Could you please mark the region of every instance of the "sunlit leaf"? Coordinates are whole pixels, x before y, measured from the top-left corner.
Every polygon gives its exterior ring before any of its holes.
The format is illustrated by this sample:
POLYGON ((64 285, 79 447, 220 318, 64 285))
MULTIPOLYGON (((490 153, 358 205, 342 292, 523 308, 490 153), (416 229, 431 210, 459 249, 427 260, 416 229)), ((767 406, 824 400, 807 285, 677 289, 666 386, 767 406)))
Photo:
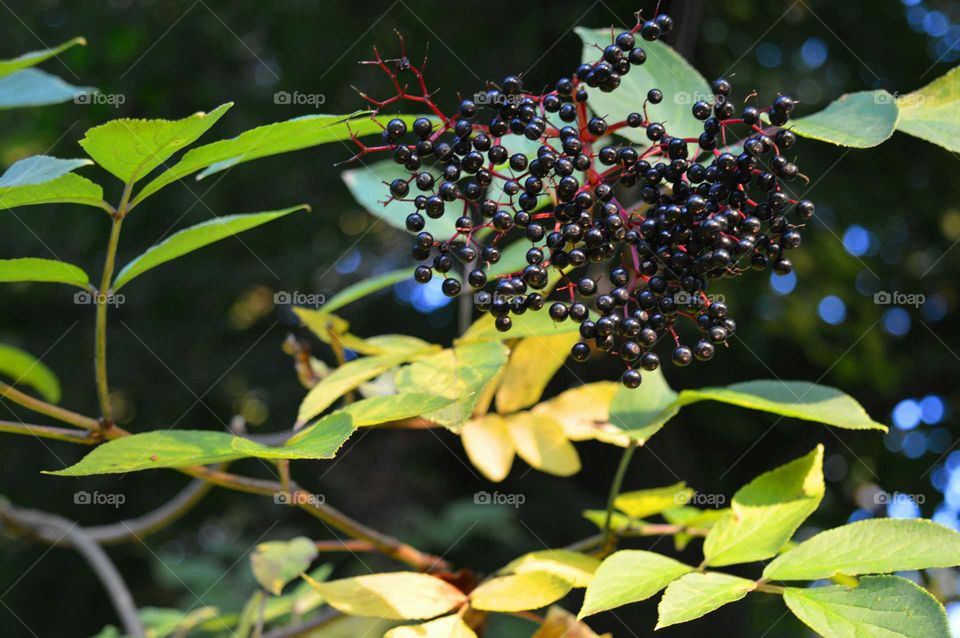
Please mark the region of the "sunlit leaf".
POLYGON ((542 337, 536 336, 523 339, 512 349, 502 382, 496 396, 497 408, 500 413, 507 414, 529 407, 538 401, 547 385, 559 369, 563 366, 572 345, 579 340, 579 334, 571 332, 562 334, 542 337))
POLYGON ((944 75, 918 90, 898 98, 897 103, 900 109, 900 116, 897 127, 901 131, 939 145, 954 152, 960 152, 960 67, 955 67, 944 75))
POLYGON ((42 398, 51 403, 59 403, 61 396, 61 386, 55 374, 43 363, 25 351, 10 345, 0 344, 0 374, 11 380, 13 386, 24 386, 32 388, 40 394, 42 398))
POLYGON ((63 283, 85 289, 91 287, 88 275, 78 267, 65 262, 47 259, 35 258, 20 258, 18 259, 6 259, 0 260, 0 283, 29 282, 52 283, 63 283))
POLYGON ((633 440, 643 444, 664 426, 679 410, 676 393, 671 389, 659 368, 657 370, 643 373, 643 380, 639 388, 631 389, 621 386, 614 396, 610 405, 610 422, 633 440))
POLYGON ((612 634, 606 634, 599 636, 584 623, 577 620, 576 616, 558 606, 551 606, 541 626, 531 638, 612 638, 612 634))
POLYGON ((502 573, 546 572, 568 581, 573 588, 585 587, 589 585, 600 563, 597 558, 578 552, 560 549, 536 551, 526 554, 514 560, 502 569, 502 573))
POLYGON ((325 582, 310 581, 312 586, 320 593, 330 606, 347 615, 401 620, 430 619, 460 607, 467 599, 463 593, 443 580, 429 575, 409 572, 394 572, 368 575, 325 582))
POLYGON ((461 429, 461 439, 468 457, 473 465, 488 479, 495 482, 500 482, 509 474, 515 455, 514 446, 503 417, 496 414, 488 414, 467 421, 461 429))
POLYGON ((569 581, 547 572, 539 571, 532 571, 512 575, 495 577, 483 583, 470 593, 470 604, 473 608, 486 611, 513 612, 540 609, 564 597, 573 588, 569 581))
POLYGON ((631 517, 639 519, 658 514, 670 509, 686 504, 694 494, 693 490, 687 487, 683 481, 674 485, 658 488, 639 490, 622 493, 616 497, 614 504, 617 509, 631 517))
POLYGON ((506 418, 507 428, 517 454, 527 463, 538 470, 559 476, 569 476, 578 472, 582 466, 576 449, 558 424, 551 419, 525 412, 512 415, 506 418))
POLYGON ((82 37, 76 37, 55 47, 22 54, 14 58, 10 59, 0 60, 0 77, 6 76, 10 74, 26 68, 34 66, 54 57, 71 48, 78 45, 82 46, 87 44, 86 39, 82 37))
POLYGON ((691 567, 670 558, 652 552, 640 550, 621 550, 610 555, 602 562, 586 592, 583 606, 578 616, 580 618, 650 598, 676 579, 692 571, 691 567))
POLYGON ((802 117, 790 120, 789 128, 799 135, 842 146, 858 148, 868 148, 878 145, 891 137, 896 129, 899 112, 896 98, 885 90, 876 90, 845 94, 818 112, 802 117))
POLYGON ((658 606, 659 618, 656 629, 690 621, 703 616, 727 604, 740 600, 756 587, 753 581, 717 572, 703 573, 696 572, 685 575, 668 585, 658 606))
POLYGON ((391 630, 384 634, 384 638, 476 638, 476 633, 457 615, 451 615, 421 624, 398 627, 391 630))
POLYGON ((285 585, 307 570, 318 554, 315 543, 307 537, 299 537, 286 541, 274 541, 262 543, 257 545, 250 557, 253 574, 262 587, 274 595, 280 595, 285 585))

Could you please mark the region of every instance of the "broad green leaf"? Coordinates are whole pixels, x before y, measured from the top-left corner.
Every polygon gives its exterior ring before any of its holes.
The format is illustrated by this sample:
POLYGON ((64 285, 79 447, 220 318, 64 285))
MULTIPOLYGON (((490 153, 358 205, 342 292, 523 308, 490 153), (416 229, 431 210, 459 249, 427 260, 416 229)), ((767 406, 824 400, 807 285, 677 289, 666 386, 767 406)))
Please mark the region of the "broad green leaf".
POLYGON ((789 129, 802 136, 846 147, 865 148, 877 146, 892 136, 897 126, 899 111, 896 98, 883 89, 846 94, 834 101, 821 111, 790 121, 789 129))
POLYGON ((467 599, 463 593, 443 580, 429 575, 409 572, 395 572, 368 575, 320 583, 307 578, 310 583, 332 607, 347 615, 400 620, 430 619, 460 607, 467 599))
POLYGON ((617 441, 628 442, 618 428, 609 423, 609 410, 612 399, 622 385, 615 382, 596 382, 579 386, 566 391, 547 401, 541 402, 532 409, 532 414, 551 418, 561 425, 564 431, 571 440, 576 441, 598 439, 606 441, 617 441))
POLYGON ((315 543, 307 537, 298 537, 287 541, 274 541, 262 543, 257 546, 250 557, 252 570, 259 584, 265 589, 276 596, 280 595, 285 585, 307 570, 318 554, 315 543))
POLYGON ((150 269, 228 237, 233 236, 301 210, 309 210, 308 206, 302 205, 276 211, 218 217, 177 232, 161 242, 155 245, 126 265, 117 276, 112 286, 115 291, 150 269))
POLYGON ((43 106, 62 103, 73 100, 80 101, 82 97, 97 92, 93 87, 80 87, 69 84, 57 76, 38 69, 29 68, 0 78, 0 110, 18 108, 43 106))
POLYGON ((841 574, 849 576, 960 566, 960 533, 927 520, 889 519, 874 519, 856 522, 820 533, 773 560, 764 570, 763 577, 768 580, 815 580, 841 574))
POLYGON ((803 381, 758 380, 733 384, 726 387, 713 387, 682 391, 679 399, 681 406, 704 400, 720 401, 747 408, 849 429, 874 429, 886 431, 887 427, 872 420, 860 404, 850 396, 834 388, 803 381))
POLYGON ((174 154, 195 141, 214 125, 234 103, 225 103, 208 114, 200 112, 179 120, 122 118, 114 120, 88 130, 79 143, 95 162, 125 183, 133 183, 144 177, 174 154))
POLYGON ((98 206, 102 203, 102 188, 91 181, 71 173, 76 169, 93 163, 89 160, 81 159, 62 159, 41 155, 37 155, 20 160, 11 165, 0 178, 0 210, 26 205, 50 203, 77 203, 98 206))
POLYGON ((685 575, 668 585, 658 606, 659 618, 656 629, 690 621, 703 616, 725 605, 742 599, 755 588, 755 583, 749 580, 717 572, 703 573, 696 572, 685 575))
POLYGON ((0 283, 29 282, 56 283, 63 283, 85 289, 91 287, 88 275, 78 267, 65 262, 39 258, 0 259, 0 283))
POLYGON ((394 628, 384 634, 384 638, 476 638, 476 634, 462 619, 459 615, 451 615, 417 625, 413 625, 394 628))
POLYGON ((58 46, 47 49, 35 51, 23 54, 13 59, 0 60, 0 77, 6 76, 20 70, 34 66, 58 55, 66 50, 78 45, 85 46, 87 43, 84 37, 76 37, 58 46))
POLYGON ((543 311, 527 312, 521 315, 512 315, 513 326, 509 332, 501 332, 496 329, 494 317, 488 313, 484 313, 480 318, 471 325, 458 341, 461 343, 475 341, 500 341, 535 336, 546 337, 579 331, 579 324, 572 321, 555 322, 544 309, 543 311))
POLYGON ((225 432, 189 430, 169 430, 136 434, 112 440, 96 447, 77 463, 66 469, 45 473, 61 476, 83 476, 99 474, 124 473, 148 469, 169 468, 209 464, 234 460, 246 456, 232 447, 234 436, 225 432))
POLYGON ((355 427, 362 427, 413 418, 442 408, 452 402, 448 398, 425 392, 407 392, 405 393, 372 397, 351 403, 343 408, 342 412, 351 416, 355 427))
MULTIPOLYGON (((134 206, 164 187, 195 172, 205 169, 197 178, 200 179, 248 161, 303 149, 313 146, 348 139, 351 131, 359 137, 382 132, 382 126, 373 117, 352 118, 348 115, 314 114, 261 126, 244 132, 233 138, 221 140, 197 147, 185 153, 181 160, 146 185, 133 200, 134 206)), ((401 116, 409 125, 417 116, 401 116)))
POLYGON ((632 390, 621 386, 614 396, 610 405, 609 421, 628 436, 642 445, 664 426, 679 410, 676 393, 671 389, 659 368, 657 370, 643 373, 643 380, 640 387, 632 390))
POLYGON ((960 152, 960 74, 960 67, 956 67, 919 90, 900 97, 897 101, 900 111, 900 116, 897 128, 901 131, 939 145, 954 152, 960 152))
MULTIPOLYGON (((301 403, 298 414, 298 423, 306 423, 334 404, 339 398, 366 382, 395 367, 419 354, 428 352, 432 347, 428 345, 421 350, 411 352, 407 351, 359 358, 341 365, 312 388, 301 403)), ((420 391, 429 387, 425 386, 420 391)))
POLYGON ((676 579, 692 571, 692 567, 656 553, 640 550, 621 550, 612 554, 602 562, 586 592, 583 605, 578 615, 579 619, 604 611, 650 598, 676 579))
POLYGON ((55 374, 42 362, 23 350, 9 345, 0 344, 0 374, 11 379, 14 386, 27 386, 33 388, 48 402, 56 404, 61 400, 61 386, 55 374))
POLYGON ((705 565, 720 566, 757 561, 772 557, 786 544, 803 521, 816 510, 823 496, 825 487, 822 470, 823 446, 819 445, 808 455, 761 475, 736 492, 731 503, 731 511, 712 527, 704 543, 705 565))
POLYGON ((560 476, 570 476, 577 473, 581 468, 580 458, 575 448, 559 425, 552 419, 538 416, 528 412, 523 412, 506 417, 506 426, 517 454, 532 467, 544 472, 560 476))
POLYGON ((400 369, 396 378, 397 389, 401 392, 421 391, 427 389, 453 401, 449 406, 422 415, 427 419, 456 431, 470 418, 483 389, 500 371, 507 361, 507 350, 503 344, 496 342, 482 342, 460 344, 419 360, 400 369))
POLYGON ((640 490, 622 493, 616 497, 614 504, 617 509, 632 518, 639 519, 654 515, 686 504, 694 494, 693 490, 687 487, 684 481, 673 485, 659 488, 640 490))
POLYGON ((488 479, 495 482, 503 481, 509 473, 515 456, 514 445, 503 417, 496 414, 487 414, 467 421, 462 427, 461 438, 464 448, 472 464, 488 479))
POLYGON ((243 437, 233 437, 232 447, 246 456, 273 459, 332 459, 355 429, 351 417, 342 413, 335 413, 322 418, 314 424, 288 439, 284 445, 275 447, 264 445, 243 437))
POLYGON ((839 585, 804 589, 787 588, 784 593, 784 602, 799 619, 824 638, 950 638, 951 634, 944 608, 930 593, 905 578, 890 576, 864 577, 857 588, 851 589, 839 585))
MULTIPOLYGON (((412 172, 390 160, 382 160, 356 168, 347 170, 342 173, 342 179, 356 201, 368 212, 396 228, 406 231, 405 221, 407 216, 416 210, 412 201, 393 200, 384 205, 391 197, 389 185, 394 179, 409 179, 412 172)), ((460 214, 453 211, 459 202, 447 203, 448 209, 440 219, 434 219, 424 215, 426 224, 424 230, 431 233, 438 240, 447 240, 456 234, 455 221, 460 214)), ((416 193, 412 193, 405 199, 412 199, 416 193)))
POLYGON ((606 634, 599 636, 585 624, 577 620, 576 616, 558 606, 551 606, 542 624, 531 638, 612 638, 612 634, 606 634))
MULTIPOLYGON (((651 121, 662 122, 671 136, 696 138, 702 131, 702 123, 692 117, 691 107, 696 100, 711 100, 713 95, 708 82, 676 51, 661 41, 647 42, 638 40, 638 44, 647 52, 647 61, 641 66, 636 66, 623 76, 620 88, 610 93, 591 89, 588 104, 593 112, 605 117, 609 123, 624 120, 630 112, 642 112, 648 90, 655 87, 661 90, 665 97, 660 104, 646 104, 651 121)), ((612 43, 618 31, 608 28, 590 29, 579 27, 574 29, 583 42, 581 61, 592 64, 602 57, 602 49, 612 43)), ((616 133, 634 142, 646 145, 650 143, 642 128, 623 128, 616 133)))
POLYGON ((345 288, 324 303, 321 313, 331 313, 355 301, 393 285, 411 278, 411 272, 409 268, 389 272, 369 278, 345 288))
POLYGON ((512 349, 502 382, 496 396, 498 413, 509 414, 536 404, 550 380, 564 364, 572 345, 579 340, 579 333, 570 332, 551 336, 534 336, 523 339, 512 349))
POLYGON ((469 598, 471 607, 485 611, 510 612, 526 611, 542 608, 566 596, 572 588, 571 582, 545 571, 531 571, 512 575, 495 577, 483 583, 472 591, 469 598))
POLYGON ((560 549, 535 551, 522 556, 514 560, 502 569, 500 573, 513 573, 518 574, 530 572, 546 572, 567 581, 575 588, 585 587, 589 585, 600 563, 600 559, 578 552, 560 549))

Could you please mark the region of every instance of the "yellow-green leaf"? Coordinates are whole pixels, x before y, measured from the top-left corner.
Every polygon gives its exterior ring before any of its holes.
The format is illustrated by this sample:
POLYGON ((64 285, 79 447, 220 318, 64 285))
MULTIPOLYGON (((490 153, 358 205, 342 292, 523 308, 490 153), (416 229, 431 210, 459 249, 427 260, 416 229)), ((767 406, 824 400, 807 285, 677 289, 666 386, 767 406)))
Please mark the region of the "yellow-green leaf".
POLYGON ((63 283, 85 289, 90 287, 89 277, 83 270, 76 266, 62 261, 38 258, 21 258, 17 259, 0 259, 0 283, 34 282, 45 283, 63 283))
POLYGON ((312 586, 320 593, 330 606, 347 615, 400 620, 430 619, 460 607, 467 599, 463 593, 443 580, 430 575, 408 572, 395 572, 368 575, 325 582, 318 582, 308 579, 312 586))
POLYGON ((539 571, 533 571, 512 575, 496 577, 483 583, 470 593, 470 604, 473 608, 486 611, 513 612, 538 609, 551 604, 567 595, 573 587, 569 581, 547 572, 539 571))
POLYGON ((28 386, 37 391, 48 403, 59 403, 61 396, 61 386, 55 374, 44 364, 28 353, 13 346, 0 344, 0 374, 9 378, 14 386, 28 386))
POLYGON ((534 336, 523 339, 512 349, 503 380, 496 395, 497 411, 503 414, 509 414, 533 405, 539 400, 548 383, 563 365, 572 345, 580 339, 577 333, 572 332, 549 336, 534 336))
POLYGON ((568 581, 574 588, 585 587, 589 585, 600 563, 597 558, 578 552, 560 549, 535 551, 519 557, 502 569, 500 573, 511 573, 546 572, 568 581))
POLYGON ((384 638, 476 638, 476 633, 457 615, 451 615, 421 624, 394 628, 384 634, 384 638))
POLYGON ((643 444, 666 424, 679 410, 676 393, 671 389, 659 368, 657 370, 643 373, 643 380, 639 388, 631 389, 620 386, 610 405, 609 421, 631 439, 643 444))
POLYGON ((696 572, 685 575, 668 585, 658 606, 659 618, 656 629, 690 621, 703 616, 727 604, 740 600, 757 587, 753 581, 717 572, 702 573, 696 572))
POLYGON ((691 572, 693 568, 670 558, 652 552, 640 550, 621 550, 610 555, 602 562, 586 592, 583 606, 578 616, 581 619, 587 616, 649 598, 683 575, 691 572))
POLYGON ((298 537, 287 541, 274 541, 262 543, 257 546, 251 555, 251 566, 254 575, 262 587, 273 594, 279 596, 284 586, 307 570, 318 554, 315 543, 306 537, 298 537))
POLYGON ((686 504, 694 494, 693 490, 687 487, 684 481, 673 485, 665 487, 625 492, 616 497, 614 504, 617 509, 631 517, 639 519, 666 511, 686 504))
POLYGON ((547 416, 560 424, 569 438, 574 441, 599 439, 605 441, 626 444, 630 441, 621 431, 609 423, 609 411, 611 402, 621 385, 615 382, 596 382, 579 386, 566 391, 547 401, 540 403, 531 410, 536 416, 547 416))
POLYGON ((911 93, 901 96, 897 101, 900 111, 900 115, 897 128, 901 131, 939 145, 954 152, 960 152, 960 113, 960 67, 956 67, 929 84, 911 93))
POLYGON ((537 631, 531 638, 612 638, 612 634, 606 634, 599 636, 584 623, 580 622, 573 614, 558 606, 551 606, 543 622, 537 631))
POLYGON ((527 463, 538 470, 559 476, 569 476, 578 472, 582 466, 576 449, 558 424, 552 419, 525 412, 506 417, 507 429, 517 454, 527 463))
POLYGON ((23 69, 34 66, 40 63, 58 55, 68 49, 78 45, 87 45, 86 39, 82 37, 76 37, 64 43, 52 48, 30 52, 11 59, 0 60, 0 77, 6 76, 23 69))
POLYGON ((488 414, 467 421, 461 431, 461 439, 465 450, 472 464, 488 479, 495 482, 500 482, 509 474, 515 455, 513 443, 503 417, 496 414, 488 414))
POLYGON ((432 411, 440 409, 452 402, 448 398, 425 392, 408 392, 406 393, 378 396, 372 397, 351 403, 343 408, 342 412, 351 416, 355 427, 362 427, 413 418, 432 411))
POLYGON ((802 136, 846 147, 865 148, 876 146, 890 138, 896 129, 899 112, 896 98, 883 89, 872 91, 863 91, 843 95, 818 112, 795 119, 790 120, 790 129, 802 136))

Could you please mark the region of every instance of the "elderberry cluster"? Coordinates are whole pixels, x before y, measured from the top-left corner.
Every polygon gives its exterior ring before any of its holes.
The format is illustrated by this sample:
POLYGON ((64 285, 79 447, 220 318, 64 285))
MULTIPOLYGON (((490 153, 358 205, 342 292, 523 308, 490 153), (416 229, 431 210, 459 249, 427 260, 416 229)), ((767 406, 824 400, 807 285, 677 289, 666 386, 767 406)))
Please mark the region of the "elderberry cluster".
POLYGON ((639 40, 653 41, 672 30, 673 20, 664 13, 614 37, 596 62, 582 64, 571 77, 559 80, 551 91, 538 94, 525 91, 520 77, 512 75, 459 103, 457 113, 447 116, 434 103, 419 68, 407 58, 371 60, 391 78, 398 94, 382 102, 360 93, 378 112, 397 101, 410 100, 430 109, 434 116, 417 118, 409 128, 402 118, 391 119, 383 130, 381 146, 369 147, 354 138, 361 155, 384 150, 410 174, 389 184, 390 200, 411 203, 405 227, 416 235, 412 256, 421 262, 413 274, 420 284, 442 275, 442 291, 451 298, 465 292, 456 272, 460 263, 478 309, 493 314, 497 330, 510 331, 513 316, 547 308, 553 321, 577 321, 582 340, 571 348, 573 359, 584 362, 595 348, 619 357, 627 366, 621 381, 630 388, 641 384, 641 369, 653 371, 661 364, 655 348, 665 337, 672 346, 670 358, 678 366, 711 359, 737 329, 724 303, 707 296, 708 282, 754 269, 786 274, 793 268, 786 252, 801 244, 800 227, 815 214, 812 202, 790 198, 783 183, 803 176, 784 153, 794 147, 797 135, 785 128, 796 102, 781 94, 768 106, 735 107, 727 79, 712 82, 712 94, 692 103, 691 116, 703 124, 698 138, 671 137, 665 123, 650 120, 646 106, 664 101, 663 91, 651 86, 640 108, 617 121, 587 111, 591 90, 616 91, 625 75, 648 58, 639 40), (492 276, 487 273, 502 259, 500 245, 522 236, 531 243, 523 270, 492 276), (454 236, 436 237, 426 230, 427 220, 456 215, 454 236), (649 144, 638 147, 615 134, 625 128, 643 129, 649 144), (691 321, 698 335, 692 346, 682 343, 677 328, 683 318, 691 321), (410 94, 400 79, 411 74, 422 92, 410 94))

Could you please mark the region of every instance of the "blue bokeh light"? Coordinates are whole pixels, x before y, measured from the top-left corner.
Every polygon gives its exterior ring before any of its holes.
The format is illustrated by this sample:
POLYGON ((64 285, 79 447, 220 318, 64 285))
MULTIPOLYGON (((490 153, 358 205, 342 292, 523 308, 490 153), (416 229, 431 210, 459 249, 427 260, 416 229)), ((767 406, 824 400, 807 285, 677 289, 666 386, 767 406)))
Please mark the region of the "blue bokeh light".
POLYGON ((921 308, 921 313, 927 321, 937 322, 943 319, 946 315, 948 311, 948 305, 945 297, 939 294, 934 294, 925 300, 921 308))
POLYGON ((941 11, 931 11, 924 17, 923 24, 923 29, 930 37, 941 37, 947 34, 950 28, 950 23, 946 16, 941 11))
POLYGON ((775 273, 771 273, 770 278, 770 284, 775 293, 782 295, 788 295, 794 290, 797 284, 797 275, 792 271, 785 275, 778 275, 775 273))
POLYGON ((928 449, 928 440, 926 432, 915 430, 908 433, 903 440, 903 454, 910 459, 917 459, 924 455, 928 449))
POLYGON ((883 314, 882 319, 883 329, 888 333, 894 336, 901 337, 909 333, 911 326, 911 319, 909 314, 904 308, 896 307, 888 310, 883 314))
POLYGON ((818 68, 824 64, 828 57, 828 51, 826 43, 820 38, 815 36, 807 39, 801 47, 801 58, 806 66, 812 69, 818 68))
POLYGON ((842 238, 845 249, 850 254, 857 257, 865 255, 868 251, 870 247, 871 239, 869 231, 859 225, 854 224, 848 227, 844 233, 842 238))
POLYGON ((887 505, 887 516, 891 518, 906 519, 919 518, 921 514, 918 504, 913 499, 903 495, 895 494, 887 505))
POLYGON ((829 295, 820 300, 818 307, 818 314, 823 321, 831 325, 839 325, 845 320, 847 312, 845 304, 837 295, 829 295))
POLYGON ((336 271, 341 274, 350 274, 356 271, 360 266, 362 259, 362 255, 359 249, 354 249, 348 253, 337 262, 335 266, 336 271))
POLYGON ((936 424, 942 421, 945 415, 946 408, 943 400, 940 396, 934 395, 927 395, 920 400, 919 405, 921 409, 921 419, 925 424, 932 425, 936 424))
POLYGON ((782 61, 782 53, 780 47, 772 43, 764 42, 757 46, 755 53, 758 63, 767 68, 773 68, 779 66, 782 61))
POLYGON ((442 293, 442 278, 435 277, 426 284, 420 284, 412 280, 401 282, 394 286, 395 294, 399 300, 410 304, 419 312, 426 314, 430 313, 449 304, 453 300, 442 293))
POLYGON ((892 414, 892 421, 896 428, 903 430, 911 430, 917 427, 921 421, 922 411, 920 404, 916 401, 912 399, 905 399, 897 404, 894 408, 892 414))

